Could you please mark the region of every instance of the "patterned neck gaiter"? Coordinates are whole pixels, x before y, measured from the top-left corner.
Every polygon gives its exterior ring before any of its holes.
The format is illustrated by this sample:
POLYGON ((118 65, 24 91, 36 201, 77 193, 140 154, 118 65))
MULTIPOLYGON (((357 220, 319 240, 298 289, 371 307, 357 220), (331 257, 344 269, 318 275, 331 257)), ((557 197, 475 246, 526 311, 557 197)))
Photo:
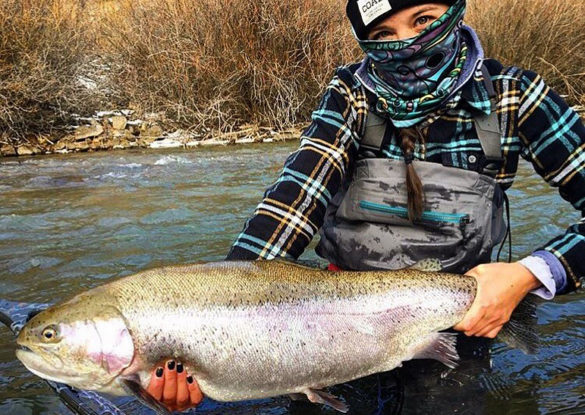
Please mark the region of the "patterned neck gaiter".
POLYGON ((466 8, 466 0, 458 0, 439 19, 432 23, 415 38, 393 41, 358 40, 362 49, 372 61, 372 65, 368 69, 369 75, 376 87, 376 92, 380 98, 381 110, 388 112, 397 128, 405 128, 410 127, 420 122, 429 114, 438 109, 454 90, 467 58, 467 48, 462 40, 461 29, 466 8))

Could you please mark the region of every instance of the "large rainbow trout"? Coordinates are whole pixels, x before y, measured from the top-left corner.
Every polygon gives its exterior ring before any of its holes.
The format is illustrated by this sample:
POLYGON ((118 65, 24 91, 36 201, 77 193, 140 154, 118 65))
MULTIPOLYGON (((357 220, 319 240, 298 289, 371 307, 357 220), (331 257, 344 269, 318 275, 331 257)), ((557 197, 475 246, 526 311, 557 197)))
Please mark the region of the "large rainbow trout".
MULTIPOLYGON (((145 393, 151 370, 164 359, 173 358, 184 363, 186 370, 196 378, 204 395, 220 401, 234 401, 303 393, 313 402, 327 404, 345 413, 347 405, 320 389, 378 372, 391 370, 407 359, 434 358, 454 368, 458 358, 453 334, 439 333, 460 321, 474 300, 476 289, 476 279, 460 275, 412 270, 365 272, 331 272, 278 261, 250 262, 226 262, 169 267, 141 272, 84 292, 35 316, 22 330, 17 340, 17 356, 29 370, 42 377, 80 388, 120 395, 136 394, 161 413, 168 412, 145 393)), ((520 323, 513 323, 515 330, 522 329, 520 323)))

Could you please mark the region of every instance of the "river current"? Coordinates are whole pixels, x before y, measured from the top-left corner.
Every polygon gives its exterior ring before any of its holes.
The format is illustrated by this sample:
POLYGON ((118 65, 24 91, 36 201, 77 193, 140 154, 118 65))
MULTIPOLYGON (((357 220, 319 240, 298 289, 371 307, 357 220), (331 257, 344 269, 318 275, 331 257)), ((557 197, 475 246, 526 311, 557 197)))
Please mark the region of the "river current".
MULTIPOLYGON (((129 151, 13 159, 0 159, 0 298, 16 301, 45 303, 60 301, 84 289, 99 285, 108 279, 127 275, 147 268, 188 262, 221 260, 259 201, 266 187, 276 179, 286 157, 297 145, 293 143, 181 151, 129 151)), ((412 414, 585 414, 585 291, 579 291, 539 305, 537 333, 541 341, 537 354, 529 356, 496 341, 486 353, 471 352, 460 368, 448 373, 436 362, 422 361, 406 364, 393 375, 392 385, 399 393, 389 395, 399 403, 392 406, 393 413, 412 414)), ((578 213, 526 165, 522 163, 515 186, 509 192, 512 207, 513 257, 518 259, 565 230, 568 225, 578 220, 578 213)), ((46 385, 28 371, 16 360, 14 339, 7 329, 0 327, 0 413, 17 415, 69 413, 46 385)), ((280 398, 263 402, 238 405, 239 413, 279 414, 292 413, 334 413, 315 407, 293 410, 287 399, 280 398)), ((359 385, 337 386, 336 391, 347 397, 365 392, 359 385)), ((206 402, 197 413, 225 413, 220 404, 206 402)), ((301 259, 318 260, 310 248, 301 259)))

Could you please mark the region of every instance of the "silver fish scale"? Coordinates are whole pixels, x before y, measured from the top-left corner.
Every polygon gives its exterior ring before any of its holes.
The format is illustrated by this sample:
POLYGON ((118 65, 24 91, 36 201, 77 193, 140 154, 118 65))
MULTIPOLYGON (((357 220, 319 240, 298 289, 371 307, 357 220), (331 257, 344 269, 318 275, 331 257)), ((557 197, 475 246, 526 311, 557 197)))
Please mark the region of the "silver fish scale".
POLYGON ((183 362, 189 373, 195 376, 203 392, 211 398, 224 401, 260 398, 303 391, 307 388, 318 388, 344 382, 373 373, 392 369, 424 347, 429 336, 458 322, 472 303, 476 289, 474 278, 438 273, 426 273, 411 270, 376 272, 328 272, 281 262, 222 263, 165 268, 143 272, 100 287, 95 294, 113 297, 126 320, 135 344, 136 357, 131 370, 140 373, 143 384, 148 384, 148 372, 163 359, 173 357, 183 362))

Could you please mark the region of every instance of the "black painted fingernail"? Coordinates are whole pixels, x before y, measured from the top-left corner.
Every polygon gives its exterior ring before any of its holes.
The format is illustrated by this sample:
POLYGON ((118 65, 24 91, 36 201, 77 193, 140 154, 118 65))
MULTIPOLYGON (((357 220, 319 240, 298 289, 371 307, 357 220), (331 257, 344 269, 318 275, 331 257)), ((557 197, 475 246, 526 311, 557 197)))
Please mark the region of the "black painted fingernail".
POLYGON ((160 378, 161 377, 163 376, 163 369, 164 368, 160 367, 158 368, 157 368, 156 372, 156 376, 160 378))
POLYGON ((194 380, 192 376, 188 376, 187 378, 187 382, 190 384, 192 384, 194 380))
POLYGON ((177 363, 177 373, 182 373, 183 371, 183 364, 181 363, 177 363))
POLYGON ((170 370, 174 370, 175 368, 175 362, 173 361, 169 361, 167 365, 168 369, 170 370))

